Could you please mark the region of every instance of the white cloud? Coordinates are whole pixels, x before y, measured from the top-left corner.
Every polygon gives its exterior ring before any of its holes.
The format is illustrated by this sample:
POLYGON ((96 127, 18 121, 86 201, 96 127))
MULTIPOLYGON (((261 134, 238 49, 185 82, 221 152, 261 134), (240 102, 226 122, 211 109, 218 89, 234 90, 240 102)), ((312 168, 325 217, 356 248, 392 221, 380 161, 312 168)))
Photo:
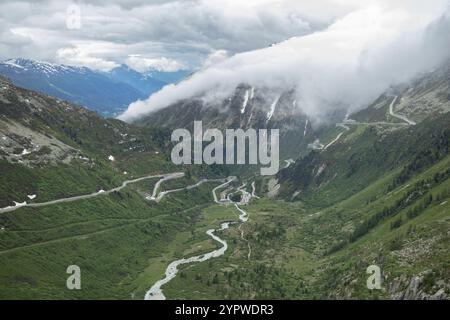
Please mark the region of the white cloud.
POLYGON ((146 58, 139 55, 130 55, 124 62, 131 68, 139 72, 144 72, 153 70, 163 72, 174 72, 185 69, 187 68, 181 63, 175 60, 163 57, 155 58, 146 58))
POLYGON ((441 26, 445 30, 433 30, 430 26, 437 23, 444 12, 448 11, 448 1, 430 1, 425 5, 419 1, 396 1, 394 5, 387 1, 374 1, 363 7, 359 8, 338 20, 324 31, 293 38, 268 48, 237 54, 204 70, 197 72, 187 80, 175 85, 168 86, 145 101, 139 101, 130 105, 128 110, 119 118, 129 120, 165 107, 180 100, 200 95, 207 96, 212 93, 216 99, 227 96, 241 83, 247 83, 256 87, 277 90, 296 89, 298 104, 303 111, 313 116, 320 117, 336 106, 353 109, 359 108, 373 99, 390 85, 403 81, 443 60, 449 53, 448 20, 441 20, 441 26))
POLYGON ((114 50, 107 53, 82 53, 80 58, 78 53, 72 53, 78 58, 71 59, 79 63, 88 62, 91 68, 96 60, 101 64, 95 68, 100 69, 105 68, 105 60, 123 64, 130 55, 139 55, 148 59, 161 59, 150 63, 160 67, 172 69, 176 67, 172 60, 189 68, 198 67, 210 52, 222 49, 235 53, 264 47, 292 36, 306 34, 324 26, 348 9, 334 0, 326 0, 327 11, 321 15, 317 14, 317 6, 305 4, 301 5, 295 0, 234 1, 216 0, 150 1, 140 0, 86 0, 82 1, 68 0, 43 0, 39 1, 23 0, 5 0, 0 2, 0 43, 0 59, 23 57, 58 62, 59 57, 57 53, 73 47, 74 42, 109 43, 114 50), (72 4, 79 5, 81 14, 81 29, 72 29, 67 27, 67 10, 72 4), (12 44, 8 35, 10 30, 24 30, 33 36, 28 38, 26 43, 12 44))
POLYGON ((212 66, 216 64, 226 60, 229 56, 229 53, 225 50, 216 50, 209 54, 203 62, 202 64, 202 68, 207 68, 212 66))
POLYGON ((114 68, 119 66, 119 64, 113 61, 99 57, 103 54, 111 51, 110 45, 106 43, 89 42, 87 43, 74 43, 73 46, 59 49, 56 51, 57 61, 60 63, 71 65, 84 66, 97 70, 108 71, 114 68))

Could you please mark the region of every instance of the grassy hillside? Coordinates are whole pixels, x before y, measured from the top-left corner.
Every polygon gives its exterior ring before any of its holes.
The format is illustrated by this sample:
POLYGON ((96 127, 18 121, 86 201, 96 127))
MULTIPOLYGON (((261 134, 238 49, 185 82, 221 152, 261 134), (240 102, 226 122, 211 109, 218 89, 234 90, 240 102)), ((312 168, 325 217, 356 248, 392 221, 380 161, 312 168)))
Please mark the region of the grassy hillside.
POLYGON ((201 208, 211 202, 211 184, 206 184, 194 191, 188 191, 171 195, 158 204, 145 201, 139 193, 141 186, 133 186, 111 195, 88 200, 39 208, 24 208, 10 213, 2 214, 2 224, 5 228, 0 234, 0 265, 1 291, 0 298, 15 298, 36 299, 49 298, 118 299, 143 298, 143 290, 149 288, 159 275, 163 273, 168 262, 181 254, 183 250, 189 243, 178 243, 182 240, 189 241, 193 226, 201 213, 201 208), (71 291, 66 289, 65 282, 67 278, 66 267, 72 264, 79 265, 82 271, 82 291, 71 291), (154 271, 147 277, 141 275, 148 273, 149 268, 154 271))
POLYGON ((340 139, 336 143, 326 150, 313 151, 309 154, 278 174, 278 178, 282 184, 281 195, 287 199, 291 199, 294 192, 298 193, 296 200, 300 199, 311 206, 326 206, 345 199, 376 181, 389 172, 403 167, 401 174, 393 185, 403 182, 412 175, 419 173, 449 153, 450 131, 450 113, 439 117, 433 117, 415 126, 401 128, 391 132, 382 127, 362 125, 354 126, 348 131, 344 131, 340 139))

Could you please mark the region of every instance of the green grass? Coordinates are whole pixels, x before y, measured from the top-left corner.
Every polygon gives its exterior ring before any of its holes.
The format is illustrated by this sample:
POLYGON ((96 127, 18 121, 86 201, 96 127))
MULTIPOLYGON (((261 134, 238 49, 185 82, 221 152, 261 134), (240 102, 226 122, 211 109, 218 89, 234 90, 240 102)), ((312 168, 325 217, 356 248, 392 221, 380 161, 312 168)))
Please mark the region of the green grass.
POLYGON ((179 242, 184 236, 191 234, 192 226, 200 217, 201 207, 212 201, 211 191, 212 185, 206 184, 196 190, 195 198, 189 191, 171 195, 169 199, 157 204, 146 201, 130 187, 117 193, 92 199, 40 208, 24 208, 1 216, 5 230, 0 232, 0 276, 1 298, 46 299, 114 299, 143 298, 142 291, 166 268, 155 260, 161 252, 170 253, 173 247, 179 256, 185 251, 179 242), (67 277, 65 270, 71 264, 80 265, 82 272, 82 291, 71 291, 66 289, 65 284, 67 277), (146 281, 136 281, 145 277, 150 269, 152 276, 146 281))

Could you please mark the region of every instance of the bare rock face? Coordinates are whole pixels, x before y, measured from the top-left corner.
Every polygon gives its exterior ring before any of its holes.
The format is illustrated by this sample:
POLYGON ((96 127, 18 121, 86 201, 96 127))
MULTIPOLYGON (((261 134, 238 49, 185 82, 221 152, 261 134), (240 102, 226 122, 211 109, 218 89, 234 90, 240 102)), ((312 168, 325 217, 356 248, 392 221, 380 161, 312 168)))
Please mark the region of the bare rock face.
POLYGON ((431 289, 433 293, 425 292, 424 286, 424 282, 425 276, 431 271, 425 271, 416 276, 409 278, 407 276, 403 275, 394 279, 389 286, 389 290, 390 298, 394 300, 445 300, 450 298, 449 291, 450 285, 441 280, 437 281, 435 285, 431 289))

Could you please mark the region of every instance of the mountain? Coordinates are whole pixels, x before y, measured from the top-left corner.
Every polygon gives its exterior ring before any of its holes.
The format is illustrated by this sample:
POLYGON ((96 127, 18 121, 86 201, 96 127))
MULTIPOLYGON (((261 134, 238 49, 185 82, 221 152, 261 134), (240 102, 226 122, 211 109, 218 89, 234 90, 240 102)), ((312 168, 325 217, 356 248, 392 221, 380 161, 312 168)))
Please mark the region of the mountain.
POLYGON ((136 71, 125 65, 120 66, 115 68, 105 74, 118 81, 124 82, 136 88, 142 92, 147 93, 152 93, 157 91, 167 84, 175 83, 189 76, 190 71, 184 70, 175 71, 171 72, 167 71, 160 71, 152 70, 145 72, 141 73, 136 71))
POLYGON ((189 75, 190 71, 185 70, 173 71, 161 71, 151 70, 141 73, 136 71, 125 65, 122 65, 104 74, 114 80, 126 83, 144 93, 148 96, 157 91, 167 84, 176 83, 189 75))
POLYGON ((303 285, 302 294, 312 289, 330 298, 344 299, 353 297, 403 299, 448 299, 450 286, 448 260, 445 256, 448 249, 450 178, 450 102, 448 94, 450 86, 449 68, 445 66, 421 75, 412 81, 390 89, 366 108, 348 116, 343 122, 331 125, 318 136, 323 147, 311 151, 286 168, 281 170, 276 177, 260 179, 260 192, 267 192, 268 196, 290 202, 290 205, 277 204, 272 210, 293 210, 302 216, 297 218, 290 215, 292 230, 291 239, 296 239, 306 251, 320 261, 321 269, 318 273, 313 270, 303 273, 302 277, 315 276, 313 286, 303 285), (371 292, 364 288, 366 277, 366 268, 371 265, 379 266, 383 271, 383 290, 371 292))
POLYGON ((434 69, 418 75, 409 82, 398 85, 392 87, 377 99, 367 108, 353 114, 350 118, 361 122, 373 121, 383 121, 404 122, 401 117, 392 116, 389 110, 391 103, 396 112, 418 123, 431 115, 437 115, 446 113, 450 111, 449 98, 450 100, 450 87, 449 83, 450 71, 450 63, 446 63, 434 69), (398 97, 394 102, 393 97, 398 97))
MULTIPOLYGON (((139 174, 133 170, 138 158, 159 158, 158 154, 165 145, 157 142, 167 140, 156 136, 168 133, 137 128, 114 119, 104 119, 95 112, 59 99, 14 86, 8 79, 0 77, 0 129, 1 141, 0 158, 3 165, 7 165, 12 172, 5 170, 1 199, 2 205, 11 204, 11 192, 15 192, 16 188, 11 187, 11 183, 20 185, 19 181, 9 180, 6 176, 14 172, 13 168, 34 168, 33 173, 25 184, 30 189, 36 184, 31 179, 45 179, 46 174, 38 172, 50 168, 58 168, 69 171, 79 171, 74 178, 79 174, 89 174, 94 182, 98 173, 104 170, 109 184, 114 181, 126 171, 130 174, 139 174), (114 158, 114 167, 108 158, 111 154, 114 158), (153 139, 148 139, 144 137, 153 133, 153 139)), ((69 193, 76 193, 79 188, 73 186, 68 189, 61 187, 57 192, 62 194, 69 193)), ((76 183, 72 181, 59 181, 59 185, 76 183)), ((35 192, 40 190, 28 190, 35 192)), ((159 162, 153 161, 154 165, 159 162)))
POLYGON ((224 255, 180 267, 179 274, 162 287, 167 299, 425 299, 450 299, 449 249, 450 195, 450 120, 447 69, 439 68, 407 83, 391 88, 368 106, 353 114, 331 114, 327 122, 317 124, 297 109, 292 89, 279 93, 242 84, 227 98, 210 102, 201 98, 183 101, 154 113, 134 124, 100 117, 97 113, 65 101, 19 87, 0 76, 0 257, 0 298, 46 299, 142 299, 147 291, 165 275, 167 267, 173 262, 215 251, 220 244, 209 236, 210 230, 232 221, 228 230, 216 228, 213 234, 229 244, 224 255), (172 128, 191 127, 193 120, 203 120, 205 127, 228 128, 279 128, 283 138, 282 145, 286 166, 275 176, 259 176, 248 166, 237 168, 198 165, 175 166, 170 160, 172 128), (224 205, 210 194, 223 180, 205 181, 229 176, 231 171, 237 177, 220 190, 220 197, 239 201, 253 193, 250 203, 224 205), (82 269, 82 290, 65 290, 66 268, 74 263, 82 269), (381 288, 373 291, 367 287, 368 270, 380 269, 381 288), (168 182, 150 175, 184 172, 181 178, 168 182), (152 190, 164 190, 166 196, 159 202, 151 200, 152 190), (238 220, 245 212, 248 221, 238 220))
POLYGON ((163 71, 151 70, 144 73, 143 73, 145 77, 149 77, 160 81, 168 84, 172 83, 176 83, 188 77, 192 74, 192 71, 188 70, 168 71, 163 71))
POLYGON ((308 117, 297 108, 294 93, 288 90, 284 93, 272 92, 243 84, 238 86, 232 95, 221 100, 215 99, 211 101, 201 98, 183 100, 144 117, 135 123, 142 126, 157 124, 169 128, 192 128, 194 120, 202 120, 204 128, 217 128, 223 130, 227 128, 237 128, 280 129, 280 147, 282 159, 297 158, 306 149, 308 144, 315 140, 315 134, 312 129, 308 117))
POLYGON ((359 187, 366 186, 386 172, 412 161, 416 161, 415 170, 419 170, 419 164, 423 162, 424 166, 448 154, 448 144, 450 108, 450 64, 445 64, 439 68, 418 76, 409 82, 391 88, 366 108, 347 116, 343 121, 329 127, 326 135, 318 136, 326 146, 310 153, 286 170, 280 173, 280 178, 285 181, 295 181, 297 190, 291 190, 291 198, 295 192, 302 198, 309 192, 315 196, 329 188, 339 192, 341 199, 347 197, 359 187), (353 189, 341 190, 339 185, 352 185, 353 189), (366 175, 363 180, 358 173, 366 175), (418 156, 421 160, 413 160, 418 156))
POLYGON ((169 83, 158 79, 153 78, 149 76, 138 72, 132 69, 125 65, 119 66, 104 74, 113 80, 122 82, 127 84, 133 87, 143 93, 148 93, 147 96, 148 96, 152 93, 157 91, 167 84, 169 83))
MULTIPOLYGON (((95 71, 85 67, 75 67, 25 59, 11 59, 0 63, 0 74, 9 78, 16 85, 43 93, 87 107, 98 112, 103 116, 112 117, 122 112, 130 103, 140 99, 144 99, 170 82, 157 79, 149 75, 141 74, 125 66, 118 67, 108 72, 95 71)), ((177 76, 183 77, 182 72, 175 75, 169 74, 167 79, 178 79, 177 76)))
MULTIPOLYGON (((432 70, 418 75, 407 83, 400 84, 390 88, 371 104, 350 115, 346 115, 344 111, 331 111, 321 121, 307 116, 298 108, 295 91, 288 89, 275 91, 265 88, 258 88, 245 84, 239 85, 230 96, 223 98, 209 98, 208 93, 189 99, 184 99, 157 111, 140 118, 136 123, 142 125, 158 124, 170 128, 191 128, 194 120, 202 120, 204 127, 221 129, 230 128, 276 128, 280 130, 280 150, 282 158, 286 160, 298 158, 307 154, 313 149, 319 150, 326 147, 349 125, 366 123, 384 125, 385 129, 395 129, 402 126, 419 123, 430 116, 444 114, 450 111, 449 99, 450 93, 449 79, 450 75, 450 63, 448 62, 432 70)), ((334 109, 345 110, 344 106, 334 109)))

